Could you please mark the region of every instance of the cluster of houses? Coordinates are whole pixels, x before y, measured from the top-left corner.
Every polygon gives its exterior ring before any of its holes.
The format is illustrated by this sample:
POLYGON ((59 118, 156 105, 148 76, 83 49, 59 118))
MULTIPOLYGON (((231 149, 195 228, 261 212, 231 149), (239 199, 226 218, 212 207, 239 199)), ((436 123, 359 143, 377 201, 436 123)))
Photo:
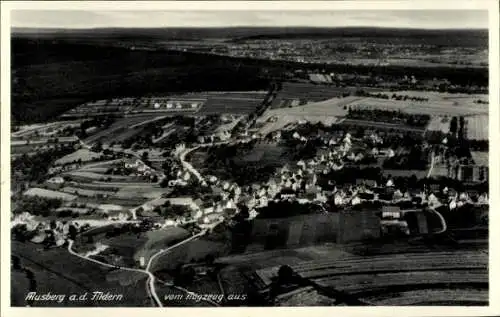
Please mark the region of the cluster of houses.
POLYGON ((46 243, 49 239, 52 240, 53 245, 59 247, 65 244, 66 239, 70 232, 70 227, 73 226, 78 231, 84 231, 91 227, 87 224, 81 225, 79 222, 71 220, 72 221, 42 221, 38 220, 32 215, 26 212, 14 217, 11 221, 11 229, 19 225, 25 225, 26 231, 27 232, 32 234, 31 242, 39 244, 46 243))

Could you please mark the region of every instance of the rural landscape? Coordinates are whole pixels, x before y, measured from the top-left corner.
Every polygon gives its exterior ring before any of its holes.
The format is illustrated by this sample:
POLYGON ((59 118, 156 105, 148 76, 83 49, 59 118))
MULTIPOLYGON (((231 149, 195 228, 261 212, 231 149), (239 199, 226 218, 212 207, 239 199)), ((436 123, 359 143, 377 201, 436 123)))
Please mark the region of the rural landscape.
POLYGON ((489 306, 489 92, 488 29, 411 29, 367 27, 210 27, 133 28, 116 25, 108 28, 53 28, 13 27, 11 31, 11 132, 10 153, 11 307, 172 307, 341 306, 489 306))

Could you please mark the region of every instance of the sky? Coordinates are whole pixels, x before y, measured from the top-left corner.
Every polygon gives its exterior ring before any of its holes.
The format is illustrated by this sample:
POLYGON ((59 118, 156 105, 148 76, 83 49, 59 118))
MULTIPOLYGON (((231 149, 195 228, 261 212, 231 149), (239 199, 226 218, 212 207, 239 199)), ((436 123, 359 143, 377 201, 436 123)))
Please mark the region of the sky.
POLYGON ((43 28, 88 28, 111 27, 143 28, 164 27, 197 27, 276 26, 343 27, 360 26, 441 29, 465 28, 488 29, 488 12, 479 10, 389 10, 311 11, 91 11, 31 10, 13 10, 11 14, 11 26, 16 27, 43 28))

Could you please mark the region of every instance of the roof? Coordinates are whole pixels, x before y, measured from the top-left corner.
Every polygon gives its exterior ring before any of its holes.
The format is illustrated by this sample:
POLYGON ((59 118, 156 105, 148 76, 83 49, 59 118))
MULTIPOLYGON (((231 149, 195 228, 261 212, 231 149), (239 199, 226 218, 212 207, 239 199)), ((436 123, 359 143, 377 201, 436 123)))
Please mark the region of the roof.
POLYGON ((489 164, 489 153, 487 152, 485 152, 471 151, 471 156, 475 163, 475 165, 484 166, 488 166, 489 164))

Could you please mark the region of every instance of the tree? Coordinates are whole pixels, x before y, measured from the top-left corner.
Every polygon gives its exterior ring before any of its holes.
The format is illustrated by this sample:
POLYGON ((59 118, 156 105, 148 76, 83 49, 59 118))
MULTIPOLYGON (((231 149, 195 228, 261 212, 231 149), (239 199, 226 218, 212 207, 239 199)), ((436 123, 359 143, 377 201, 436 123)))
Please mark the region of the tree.
POLYGON ((98 153, 102 151, 103 150, 102 143, 101 141, 97 141, 92 147, 91 150, 95 152, 99 152, 98 153))
POLYGON ((456 135, 458 126, 457 122, 457 118, 455 117, 453 117, 450 122, 450 132, 452 135, 456 135))
POLYGON ((12 269, 13 268, 15 270, 20 270, 22 269, 21 262, 20 258, 16 256, 11 256, 12 269))

